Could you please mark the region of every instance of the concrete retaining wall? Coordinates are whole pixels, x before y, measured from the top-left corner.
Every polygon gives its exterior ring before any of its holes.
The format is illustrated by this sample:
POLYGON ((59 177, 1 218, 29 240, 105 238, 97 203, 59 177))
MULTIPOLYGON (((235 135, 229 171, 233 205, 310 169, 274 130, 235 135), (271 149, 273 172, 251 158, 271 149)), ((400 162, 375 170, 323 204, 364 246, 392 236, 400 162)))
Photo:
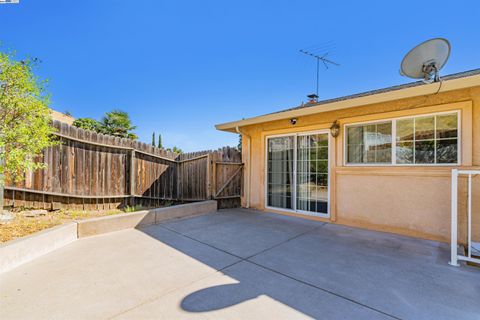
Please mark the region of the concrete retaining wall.
POLYGON ((206 201, 168 207, 154 209, 136 212, 118 215, 109 216, 80 221, 78 221, 78 237, 80 238, 127 229, 140 227, 158 223, 167 220, 186 217, 214 212, 217 210, 217 202, 212 200, 206 201))
POLYGON ((78 237, 80 238, 127 229, 154 224, 155 222, 155 215, 154 210, 150 210, 146 211, 141 211, 123 214, 109 216, 79 221, 77 222, 78 228, 78 237))
POLYGON ((0 245, 0 273, 10 270, 18 266, 73 242, 77 239, 77 224, 74 222, 69 223, 58 226, 24 237, 7 242, 0 245))
POLYGON ((112 232, 127 229, 135 228, 158 223, 167 220, 204 214, 217 211, 217 202, 212 200, 175 206, 122 214, 103 217, 68 223, 24 237, 0 244, 0 273, 10 270, 20 265, 66 245, 80 238, 112 232))
POLYGON ((173 219, 186 217, 204 214, 213 212, 217 211, 217 201, 211 200, 206 201, 181 205, 169 207, 155 209, 155 223, 159 223, 163 221, 173 219))

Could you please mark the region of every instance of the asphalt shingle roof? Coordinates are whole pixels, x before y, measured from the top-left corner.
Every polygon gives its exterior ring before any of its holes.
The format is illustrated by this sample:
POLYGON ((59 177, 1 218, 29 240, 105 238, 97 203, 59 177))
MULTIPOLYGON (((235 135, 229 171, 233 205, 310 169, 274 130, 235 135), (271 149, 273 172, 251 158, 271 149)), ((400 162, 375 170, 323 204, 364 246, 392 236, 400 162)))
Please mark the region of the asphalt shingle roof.
MULTIPOLYGON (((368 91, 361 93, 350 95, 319 101, 315 103, 308 103, 298 106, 282 110, 268 114, 274 114, 294 110, 312 107, 325 104, 346 100, 362 97, 383 93, 393 91, 424 85, 426 84, 422 81, 417 81, 409 83, 368 91)), ((467 77, 480 74, 480 68, 471 70, 444 76, 440 77, 442 81, 446 81, 460 78, 467 77)))

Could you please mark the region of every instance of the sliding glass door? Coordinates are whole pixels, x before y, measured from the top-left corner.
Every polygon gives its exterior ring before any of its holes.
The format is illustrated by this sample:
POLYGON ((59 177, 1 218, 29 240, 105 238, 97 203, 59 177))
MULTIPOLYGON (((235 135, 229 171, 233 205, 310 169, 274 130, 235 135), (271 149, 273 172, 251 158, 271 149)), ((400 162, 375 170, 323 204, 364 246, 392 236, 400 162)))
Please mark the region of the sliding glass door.
POLYGON ((292 195, 294 180, 294 140, 292 136, 287 136, 283 137, 280 137, 268 139, 268 162, 267 166, 268 178, 267 192, 268 198, 268 205, 274 207, 288 209, 293 209, 292 195))
POLYGON ((328 133, 315 134, 303 135, 297 137, 297 203, 296 210, 320 213, 328 215, 328 133))
POLYGON ((307 214, 320 215, 329 215, 329 188, 329 166, 328 151, 329 145, 328 132, 317 132, 319 133, 298 134, 267 138, 267 207, 285 209, 307 214))

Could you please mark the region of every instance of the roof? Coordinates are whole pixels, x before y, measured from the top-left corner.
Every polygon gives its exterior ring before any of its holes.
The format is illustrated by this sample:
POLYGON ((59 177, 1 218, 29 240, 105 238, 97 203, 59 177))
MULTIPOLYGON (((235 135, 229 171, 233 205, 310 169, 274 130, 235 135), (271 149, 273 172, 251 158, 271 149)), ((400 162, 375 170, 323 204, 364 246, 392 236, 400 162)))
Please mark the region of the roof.
POLYGON ((61 122, 66 123, 70 125, 72 125, 72 124, 75 119, 74 117, 65 113, 57 111, 53 109, 50 109, 50 114, 53 120, 57 120, 61 122))
POLYGON ((214 126, 219 130, 236 132, 236 128, 270 121, 285 119, 330 111, 362 106, 370 104, 424 95, 476 86, 480 86, 480 68, 472 70, 448 75, 442 77, 440 82, 436 82, 427 84, 422 81, 418 81, 369 91, 361 93, 330 99, 319 101, 315 103, 305 104, 291 108, 259 116, 221 124, 214 126))

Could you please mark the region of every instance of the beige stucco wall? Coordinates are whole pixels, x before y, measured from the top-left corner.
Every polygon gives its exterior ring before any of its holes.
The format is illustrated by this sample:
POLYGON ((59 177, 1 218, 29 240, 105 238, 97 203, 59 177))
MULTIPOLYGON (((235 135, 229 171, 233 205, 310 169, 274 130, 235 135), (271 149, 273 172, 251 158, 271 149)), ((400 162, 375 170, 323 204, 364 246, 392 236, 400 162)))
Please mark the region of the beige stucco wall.
POLYGON ((72 125, 75 119, 74 117, 68 115, 58 111, 51 109, 50 108, 50 113, 53 120, 56 120, 65 123, 69 125, 72 125))
MULTIPOLYGON (((265 142, 268 135, 328 129, 334 120, 338 120, 342 127, 340 135, 336 139, 332 138, 330 146, 330 175, 331 209, 330 216, 327 220, 331 222, 443 241, 448 241, 450 236, 450 174, 452 166, 405 167, 397 166, 374 166, 364 167, 343 165, 344 124, 453 110, 461 110, 461 154, 462 168, 480 168, 480 87, 472 88, 369 105, 336 111, 331 111, 298 118, 297 124, 293 126, 288 119, 242 127, 241 131, 251 138, 251 156, 248 152, 248 138, 243 138, 243 162, 251 165, 250 182, 250 207, 265 210, 265 142)), ((480 242, 480 177, 476 177, 473 184, 474 194, 474 233, 480 242)), ((460 239, 465 240, 465 212, 466 206, 465 193, 466 187, 464 179, 460 183, 459 203, 460 239)), ((244 171, 246 182, 249 178, 248 169, 244 171)), ((246 206, 246 195, 241 202, 246 206)))

